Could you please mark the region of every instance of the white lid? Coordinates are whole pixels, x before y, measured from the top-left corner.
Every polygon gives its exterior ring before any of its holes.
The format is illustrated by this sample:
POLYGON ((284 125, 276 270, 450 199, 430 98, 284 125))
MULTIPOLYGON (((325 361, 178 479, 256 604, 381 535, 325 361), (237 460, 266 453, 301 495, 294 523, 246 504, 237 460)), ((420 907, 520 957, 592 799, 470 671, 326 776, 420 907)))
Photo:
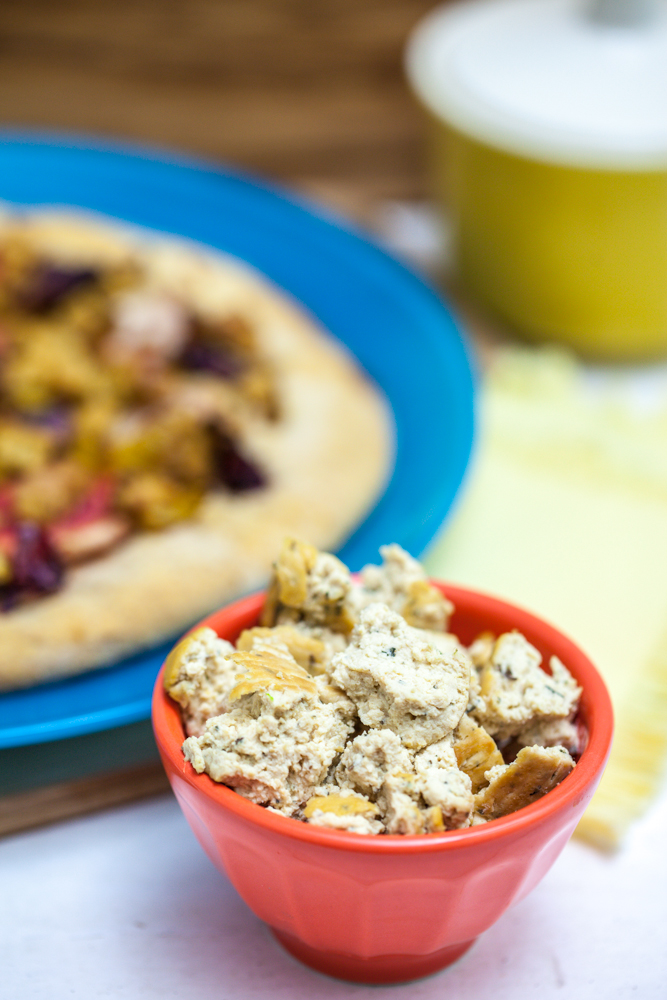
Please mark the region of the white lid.
POLYGON ((594 14, 575 0, 469 0, 462 4, 437 9, 418 25, 407 48, 407 74, 418 96, 433 113, 473 138, 520 155, 570 165, 619 169, 653 169, 667 166, 667 5, 661 0, 640 7, 638 0, 599 0, 594 14))

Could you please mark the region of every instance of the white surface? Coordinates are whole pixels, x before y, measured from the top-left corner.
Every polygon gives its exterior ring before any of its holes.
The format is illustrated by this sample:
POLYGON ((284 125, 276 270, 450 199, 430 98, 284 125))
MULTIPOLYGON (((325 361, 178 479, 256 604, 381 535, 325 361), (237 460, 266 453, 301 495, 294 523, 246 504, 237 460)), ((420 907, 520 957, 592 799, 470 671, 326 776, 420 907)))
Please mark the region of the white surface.
POLYGON ((657 0, 654 15, 638 25, 597 24, 587 13, 591 0, 470 0, 432 12, 415 30, 407 50, 407 71, 417 95, 438 116, 474 138, 509 151, 572 165, 625 167, 641 169, 667 166, 667 3, 657 0))
POLYGON ((310 971, 285 954, 207 859, 188 828, 173 797, 164 797, 0 841, 0 996, 9 1000, 84 998, 216 1000, 384 1000, 459 1000, 464 997, 499 1000, 613 1000, 629 997, 664 1000, 667 980, 667 855, 664 849, 667 811, 667 794, 634 831, 624 851, 612 858, 572 841, 540 886, 481 937, 471 951, 453 967, 426 980, 399 987, 368 987, 338 982, 310 971))

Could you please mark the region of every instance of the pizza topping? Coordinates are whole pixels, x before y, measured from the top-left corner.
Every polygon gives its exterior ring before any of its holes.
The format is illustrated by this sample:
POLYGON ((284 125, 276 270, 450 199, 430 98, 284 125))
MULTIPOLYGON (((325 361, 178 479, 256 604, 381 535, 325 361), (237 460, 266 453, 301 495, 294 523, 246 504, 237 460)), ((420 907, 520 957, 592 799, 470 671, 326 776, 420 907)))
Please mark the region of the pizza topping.
POLYGON ((220 429, 219 424, 213 424, 208 428, 212 442, 214 471, 220 482, 226 486, 232 493, 240 493, 262 488, 268 484, 265 474, 246 456, 241 452, 238 445, 229 434, 220 429))
POLYGON ((39 314, 47 312, 55 307, 74 290, 92 284, 98 276, 96 271, 90 268, 66 267, 43 261, 38 263, 26 274, 26 282, 19 294, 19 301, 27 311, 39 314))
POLYGON ((3 587, 3 598, 6 606, 13 607, 28 595, 53 593, 59 588, 63 574, 63 563, 50 542, 45 530, 37 524, 29 522, 21 522, 15 527, 15 548, 11 564, 11 577, 3 587))
MULTIPOLYGON (((152 285, 139 263, 131 257, 109 266, 63 263, 37 251, 17 224, 0 247, 0 487, 2 523, 15 532, 19 521, 42 524, 49 544, 62 563, 71 564, 106 553, 137 531, 158 531, 194 516, 208 492, 219 490, 239 494, 268 487, 268 477, 239 438, 237 412, 254 413, 253 419, 278 420, 280 408, 272 365, 263 355, 252 327, 242 315, 198 315, 187 302, 152 285), (101 478, 108 484, 108 494, 103 507, 80 517, 75 512, 101 478)), ((55 589, 63 580, 62 566, 48 586, 20 586, 21 601, 55 589)))
POLYGON ((45 465, 16 483, 13 492, 13 507, 15 516, 21 520, 29 520, 45 524, 52 522, 71 511, 75 504, 82 498, 89 483, 89 476, 81 465, 74 460, 63 459, 45 465))
POLYGON ((188 310, 176 300, 160 294, 143 291, 129 291, 114 300, 111 312, 111 329, 104 342, 103 349, 108 357, 121 362, 126 359, 136 357, 166 362, 177 358, 182 352, 189 334, 190 319, 188 310))
POLYGON ((112 514, 77 524, 66 523, 52 526, 49 532, 50 541, 63 562, 68 565, 85 561, 103 554, 118 545, 131 531, 131 522, 117 514, 112 514))
POLYGON ((453 610, 447 600, 435 601, 430 591, 439 589, 421 577, 422 568, 395 545, 383 549, 389 572, 373 567, 359 585, 353 581, 346 567, 332 556, 296 539, 286 539, 277 559, 261 618, 262 624, 242 632, 235 647, 213 648, 210 630, 205 654, 196 632, 177 647, 165 666, 165 688, 181 704, 187 736, 182 750, 194 769, 283 815, 323 827, 366 835, 414 835, 449 831, 482 824, 526 806, 555 787, 574 767, 574 714, 579 690, 565 666, 552 658, 550 674, 542 669, 539 655, 519 632, 495 639, 483 633, 467 651, 456 636, 441 630, 453 610), (512 739, 496 741, 483 722, 502 703, 511 714, 512 739), (404 609, 412 594, 420 608, 419 594, 426 594, 429 611, 416 617, 428 627, 412 627, 394 606, 404 609), (508 693, 487 683, 480 692, 479 671, 492 670, 511 686, 508 693), (331 628, 344 614, 358 616, 352 632, 331 628), (544 702, 542 685, 553 686, 561 706, 544 702), (377 596, 384 588, 394 608, 380 602, 366 603, 369 592, 377 596))
POLYGON ((230 353, 221 348, 217 348, 200 340, 193 339, 186 346, 180 357, 180 362, 184 368, 194 371, 207 371, 227 379, 235 378, 240 372, 242 367, 240 361, 230 353))
POLYGON ((152 472, 144 472, 132 476, 118 489, 117 504, 120 509, 130 516, 136 525, 145 530, 161 530, 194 514, 201 500, 201 491, 194 488, 181 485, 166 475, 152 472))
POLYGON ((15 476, 32 472, 45 464, 54 450, 54 435, 47 429, 14 419, 0 420, 0 475, 15 476))

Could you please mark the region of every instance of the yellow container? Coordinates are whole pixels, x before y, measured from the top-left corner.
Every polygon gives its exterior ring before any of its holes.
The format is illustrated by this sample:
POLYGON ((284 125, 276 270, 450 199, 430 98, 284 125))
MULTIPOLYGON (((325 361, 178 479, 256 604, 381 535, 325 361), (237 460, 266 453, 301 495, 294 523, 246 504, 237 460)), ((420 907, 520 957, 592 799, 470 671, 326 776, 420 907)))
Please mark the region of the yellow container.
POLYGON ((532 339, 562 340, 587 355, 618 360, 651 358, 667 354, 667 170, 633 171, 589 169, 539 162, 486 145, 431 117, 431 167, 434 190, 452 226, 454 273, 462 288, 500 318, 532 339))
POLYGON ((652 0, 600 0, 592 15, 586 0, 470 0, 434 11, 416 28, 407 50, 407 75, 428 116, 433 190, 452 227, 452 264, 459 283, 478 301, 529 338, 563 341, 589 356, 615 360, 651 359, 667 352, 667 7, 650 8, 652 0))

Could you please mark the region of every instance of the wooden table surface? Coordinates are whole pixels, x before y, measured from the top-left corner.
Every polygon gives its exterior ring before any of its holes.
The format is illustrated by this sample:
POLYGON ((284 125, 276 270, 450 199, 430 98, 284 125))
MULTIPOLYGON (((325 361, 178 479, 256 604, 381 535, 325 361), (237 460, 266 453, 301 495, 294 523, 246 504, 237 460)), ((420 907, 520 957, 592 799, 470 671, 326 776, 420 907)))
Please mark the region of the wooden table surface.
POLYGON ((149 141, 213 157, 321 193, 359 216, 376 199, 421 197, 424 192, 420 115, 402 75, 402 52, 409 30, 434 3, 430 0, 57 0, 4 0, 0 7, 0 123, 55 127, 149 141))

